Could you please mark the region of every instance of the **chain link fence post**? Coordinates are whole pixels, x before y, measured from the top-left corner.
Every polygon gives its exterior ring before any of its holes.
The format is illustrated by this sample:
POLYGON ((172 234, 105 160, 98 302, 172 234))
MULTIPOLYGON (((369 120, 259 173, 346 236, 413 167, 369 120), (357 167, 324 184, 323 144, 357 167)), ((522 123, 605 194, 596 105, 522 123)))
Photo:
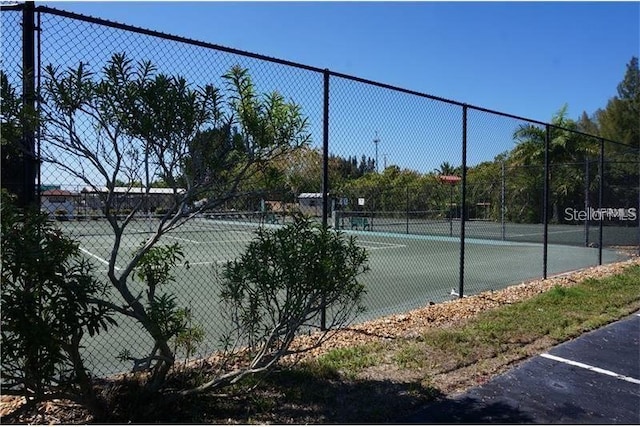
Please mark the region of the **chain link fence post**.
POLYGON ((468 109, 467 105, 463 105, 462 110, 462 144, 461 197, 460 230, 460 260, 459 283, 459 298, 463 298, 464 294, 464 282, 465 260, 465 218, 467 210, 466 208, 467 164, 467 123, 468 109))
MULTIPOLYGON (((329 180, 328 158, 329 156, 329 95, 330 73, 329 69, 325 69, 323 75, 323 165, 322 172, 323 176, 322 183, 322 224, 325 229, 328 223, 329 180)), ((322 298, 321 326, 321 330, 326 330, 326 310, 325 297, 322 298)))
POLYGON ((547 279, 548 255, 548 231, 549 209, 549 202, 550 158, 549 148, 550 144, 550 127, 547 123, 545 127, 544 152, 544 168, 543 213, 543 225, 544 229, 543 240, 543 279, 547 279))

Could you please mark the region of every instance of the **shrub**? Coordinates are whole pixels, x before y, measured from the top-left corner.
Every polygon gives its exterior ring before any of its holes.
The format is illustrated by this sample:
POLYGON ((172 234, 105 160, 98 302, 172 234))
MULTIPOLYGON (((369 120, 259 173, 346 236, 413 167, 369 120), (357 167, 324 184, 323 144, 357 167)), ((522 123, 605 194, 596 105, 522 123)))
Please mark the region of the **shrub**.
MULTIPOLYGON (((343 233, 324 227, 301 215, 295 215, 293 223, 277 229, 260 229, 244 254, 237 260, 227 263, 222 272, 222 288, 221 295, 235 328, 229 342, 239 342, 248 347, 252 362, 246 370, 255 371, 268 368, 284 355, 308 350, 310 348, 290 350, 290 345, 297 334, 304 328, 318 328, 321 316, 326 312, 329 329, 343 327, 364 309, 361 303, 365 292, 364 285, 358 281, 358 276, 368 270, 366 249, 357 246, 354 237, 347 238, 343 233)), ((312 346, 319 345, 327 337, 325 332, 312 346)))
MULTIPOLYGON (((171 245, 158 245, 150 249, 140 258, 135 271, 135 277, 146 285, 147 305, 146 309, 150 317, 159 327, 165 340, 173 342, 173 354, 179 349, 184 350, 187 358, 195 351, 197 346, 204 338, 204 329, 198 324, 194 324, 190 309, 178 307, 177 298, 171 293, 164 292, 158 295, 157 292, 160 287, 166 287, 175 281, 172 271, 180 262, 184 261, 184 267, 189 268, 188 262, 184 260, 184 254, 182 248, 179 244, 175 243, 171 245)), ((149 361, 156 355, 150 354, 149 361)))
POLYGON ((20 213, 15 207, 11 198, 5 193, 2 200, 1 213, 1 275, 2 281, 1 300, 2 386, 4 394, 17 394, 25 396, 31 403, 61 396, 79 401, 98 412, 98 404, 93 391, 89 375, 85 369, 80 355, 81 341, 84 334, 93 335, 115 323, 109 310, 97 300, 105 292, 105 287, 91 276, 91 264, 80 257, 78 245, 48 222, 46 214, 35 212, 20 213))

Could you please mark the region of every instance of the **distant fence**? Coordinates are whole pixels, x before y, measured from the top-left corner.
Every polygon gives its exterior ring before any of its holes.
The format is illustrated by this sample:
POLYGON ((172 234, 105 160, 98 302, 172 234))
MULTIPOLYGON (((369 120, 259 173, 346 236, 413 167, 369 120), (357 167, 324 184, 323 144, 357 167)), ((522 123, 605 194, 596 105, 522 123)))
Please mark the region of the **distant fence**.
MULTIPOLYGON (((41 95, 48 65, 63 71, 83 64, 97 77, 113 54, 124 53, 133 61, 151 61, 160 73, 183 76, 194 87, 210 84, 223 88, 221 77, 236 64, 249 70, 258 93, 278 92, 299 105, 308 122, 310 144, 295 156, 261 170, 263 179, 220 209, 231 230, 239 220, 283 225, 293 210, 307 210, 325 224, 379 238, 392 239, 406 235, 443 236, 458 246, 453 275, 450 268, 442 271, 445 283, 454 283, 459 297, 482 290, 469 283, 468 239, 539 243, 539 277, 548 277, 549 245, 590 248, 587 266, 603 263, 603 252, 624 245, 637 252, 640 245, 640 159, 638 146, 630 146, 579 131, 571 120, 545 123, 331 71, 46 7, 30 4, 2 7, 2 69, 25 110, 41 111, 41 95), (319 195, 302 201, 299 197, 302 193, 319 195)), ((15 143, 20 148, 2 164, 2 185, 19 195, 22 204, 37 203, 77 236, 95 235, 93 255, 97 263, 103 262, 99 247, 109 245, 108 230, 100 224, 100 205, 82 189, 86 183, 46 159, 53 146, 38 126, 23 126, 15 143)), ((486 259, 475 267, 498 272, 511 263, 508 254, 499 259, 486 259)), ((208 309, 199 293, 208 283, 191 283, 192 294, 184 304, 201 304, 202 313, 208 309)), ((85 137, 99 141, 100 131, 90 126, 91 118, 85 115, 86 122, 76 124, 85 137)), ((154 196, 142 211, 148 219, 162 209, 162 198, 154 196)), ((191 264, 210 262, 215 253, 195 251, 191 264)), ((429 285, 418 277, 412 286, 423 286, 428 299, 447 299, 447 295, 429 296, 429 285)), ((123 365, 96 365, 102 373, 125 369, 123 365)), ((527 279, 515 274, 502 280, 503 287, 527 279)), ((95 347, 95 351, 115 361, 114 349, 95 347)), ((416 266, 435 262, 416 253, 416 266)), ((396 293, 392 279, 381 292, 396 293)), ((406 307, 419 307, 424 301, 407 302, 406 307)), ((3 108, 3 127, 10 120, 3 108)), ((199 240, 182 236, 184 244, 199 240)))

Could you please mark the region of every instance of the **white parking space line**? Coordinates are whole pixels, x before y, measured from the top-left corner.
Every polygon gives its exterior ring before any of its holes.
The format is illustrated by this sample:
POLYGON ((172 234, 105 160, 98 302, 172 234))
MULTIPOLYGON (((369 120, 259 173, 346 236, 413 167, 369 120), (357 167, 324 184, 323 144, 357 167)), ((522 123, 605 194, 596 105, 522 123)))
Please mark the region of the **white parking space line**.
POLYGON ((640 379, 629 377, 610 371, 582 363, 556 356, 546 353, 540 355, 540 356, 548 359, 553 360, 570 365, 586 369, 591 371, 610 376, 614 377, 621 380, 640 385, 640 379))

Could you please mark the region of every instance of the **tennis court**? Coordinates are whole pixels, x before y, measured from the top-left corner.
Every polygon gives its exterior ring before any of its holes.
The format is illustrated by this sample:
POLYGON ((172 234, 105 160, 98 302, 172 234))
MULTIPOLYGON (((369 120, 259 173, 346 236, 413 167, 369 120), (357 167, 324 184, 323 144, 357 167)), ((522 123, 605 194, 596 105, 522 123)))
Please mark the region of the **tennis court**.
MULTIPOLYGON (((447 218, 443 211, 374 212, 339 212, 335 225, 344 230, 352 229, 403 234, 433 235, 440 236, 459 237, 461 230, 461 218, 447 218)), ((469 219, 465 221, 465 236, 471 238, 539 243, 543 243, 544 229, 542 224, 517 223, 487 220, 469 219)), ((596 221, 590 223, 548 224, 548 241, 552 243, 581 246, 596 246, 599 242, 599 226, 596 221)), ((614 225, 606 224, 603 229, 603 245, 622 245, 635 246, 639 240, 639 229, 636 221, 619 222, 614 225)))
MULTIPOLYGON (((424 306, 430 302, 441 302, 452 298, 451 291, 458 291, 459 282, 460 238, 436 233, 426 234, 405 234, 389 231, 378 231, 374 222, 373 230, 344 230, 344 234, 356 236, 358 244, 368 250, 371 270, 361 277, 367 288, 365 300, 367 311, 357 320, 361 321, 424 306)), ((207 337, 198 354, 203 355, 219 348, 219 339, 225 326, 219 303, 218 288, 215 277, 222 264, 237 257, 253 237, 257 226, 278 227, 282 225, 259 222, 248 216, 238 215, 234 218, 210 220, 205 218, 196 218, 181 228, 162 237, 161 244, 179 243, 182 247, 188 264, 177 267, 174 272, 176 282, 163 291, 175 293, 181 305, 191 308, 195 321, 204 327, 207 337)), ((543 246, 539 243, 468 237, 465 246, 465 294, 472 294, 491 289, 498 289, 542 276, 543 246)), ((132 363, 118 361, 117 356, 120 351, 127 350, 136 357, 144 357, 152 347, 152 342, 134 321, 119 318, 120 326, 87 341, 85 352, 88 364, 95 373, 105 374, 130 370, 132 363)), ((82 252, 93 261, 99 274, 105 274, 113 239, 105 220, 60 223, 61 227, 79 241, 82 252)), ((548 249, 548 275, 574 270, 598 264, 598 252, 596 248, 549 244, 548 249)), ((144 241, 154 224, 143 220, 135 220, 122 240, 121 256, 116 263, 116 270, 124 268, 124 261, 144 241)), ((611 250, 603 250, 603 262, 607 263, 625 259, 624 255, 611 250)), ((132 284, 133 293, 145 291, 144 284, 132 284)), ((542 234, 542 226, 536 226, 528 231, 542 234)))

